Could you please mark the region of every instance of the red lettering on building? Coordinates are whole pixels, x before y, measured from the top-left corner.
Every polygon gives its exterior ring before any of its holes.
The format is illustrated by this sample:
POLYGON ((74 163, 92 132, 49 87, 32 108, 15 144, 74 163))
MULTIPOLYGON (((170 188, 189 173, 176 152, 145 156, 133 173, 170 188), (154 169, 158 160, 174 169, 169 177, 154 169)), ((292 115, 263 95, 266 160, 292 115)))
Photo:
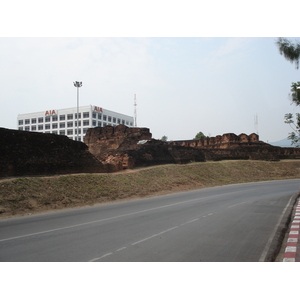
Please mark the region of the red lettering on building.
POLYGON ((100 107, 94 106, 94 111, 103 112, 102 108, 100 107))
POLYGON ((55 110, 47 110, 45 113, 45 115, 53 115, 57 114, 55 110))

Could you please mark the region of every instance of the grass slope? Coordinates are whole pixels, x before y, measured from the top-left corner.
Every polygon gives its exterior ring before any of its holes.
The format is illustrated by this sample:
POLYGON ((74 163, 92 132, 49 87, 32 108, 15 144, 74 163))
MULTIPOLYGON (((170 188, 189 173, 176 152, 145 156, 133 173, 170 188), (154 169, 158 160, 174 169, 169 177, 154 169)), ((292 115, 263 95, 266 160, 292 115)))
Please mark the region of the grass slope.
POLYGON ((300 178, 300 160, 286 160, 275 162, 246 160, 248 161, 228 161, 197 163, 182 165, 164 165, 110 174, 86 174, 66 175, 47 177, 25 177, 0 180, 0 219, 16 215, 23 215, 53 210, 99 204, 107 202, 138 198, 181 191, 229 184, 260 181, 285 179, 300 178))

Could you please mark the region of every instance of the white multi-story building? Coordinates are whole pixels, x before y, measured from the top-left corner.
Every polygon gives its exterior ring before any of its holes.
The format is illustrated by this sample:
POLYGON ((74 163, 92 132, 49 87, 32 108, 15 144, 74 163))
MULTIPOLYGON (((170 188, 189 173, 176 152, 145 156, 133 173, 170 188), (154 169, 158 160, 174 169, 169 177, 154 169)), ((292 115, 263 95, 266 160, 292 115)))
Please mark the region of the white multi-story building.
POLYGON ((77 127, 78 129, 78 140, 82 142, 88 128, 96 127, 115 126, 122 124, 132 128, 134 120, 133 117, 107 110, 97 106, 88 105, 79 107, 78 122, 78 128, 77 125, 77 107, 57 110, 49 110, 41 112, 23 114, 19 114, 17 119, 18 129, 19 130, 40 132, 43 133, 50 133, 62 135, 65 135, 74 140, 77 140, 77 127))

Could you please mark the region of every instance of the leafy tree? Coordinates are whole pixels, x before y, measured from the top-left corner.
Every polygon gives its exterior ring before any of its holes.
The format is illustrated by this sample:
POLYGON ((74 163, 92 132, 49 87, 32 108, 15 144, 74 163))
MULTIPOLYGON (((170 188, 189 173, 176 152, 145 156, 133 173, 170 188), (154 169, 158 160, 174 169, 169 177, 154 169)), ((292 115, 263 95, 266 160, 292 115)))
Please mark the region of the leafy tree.
MULTIPOLYGON (((296 43, 294 44, 289 40, 285 38, 278 38, 276 42, 280 53, 282 55, 290 62, 295 64, 296 69, 299 69, 300 49, 300 43, 296 43)), ((292 140, 292 144, 299 148, 300 144, 300 114, 296 112, 295 121, 293 119, 293 114, 289 113, 285 115, 285 123, 289 124, 293 130, 293 132, 289 134, 288 139, 292 140)), ((300 83, 299 81, 296 83, 292 82, 291 89, 291 95, 290 93, 291 100, 296 106, 300 106, 300 83)))
POLYGON ((299 68, 300 48, 300 43, 293 44, 291 41, 285 38, 278 38, 276 42, 277 45, 279 49, 280 54, 283 55, 284 55, 285 58, 292 63, 295 63, 297 69, 299 68))
POLYGON ((160 140, 166 142, 168 139, 168 137, 164 135, 160 140))
POLYGON ((200 133, 197 133, 194 139, 195 140, 199 140, 204 139, 208 136, 205 136, 202 132, 198 132, 200 133))

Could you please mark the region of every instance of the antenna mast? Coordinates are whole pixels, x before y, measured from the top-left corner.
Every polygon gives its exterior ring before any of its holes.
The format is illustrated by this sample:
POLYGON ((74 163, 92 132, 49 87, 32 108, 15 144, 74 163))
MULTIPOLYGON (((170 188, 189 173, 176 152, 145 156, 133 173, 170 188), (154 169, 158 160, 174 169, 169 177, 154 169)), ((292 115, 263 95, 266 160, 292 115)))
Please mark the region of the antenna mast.
POLYGON ((134 94, 134 127, 137 127, 137 116, 136 105, 137 107, 136 98, 136 94, 134 94))
POLYGON ((258 134, 258 115, 257 113, 254 117, 254 125, 257 136, 258 134))

